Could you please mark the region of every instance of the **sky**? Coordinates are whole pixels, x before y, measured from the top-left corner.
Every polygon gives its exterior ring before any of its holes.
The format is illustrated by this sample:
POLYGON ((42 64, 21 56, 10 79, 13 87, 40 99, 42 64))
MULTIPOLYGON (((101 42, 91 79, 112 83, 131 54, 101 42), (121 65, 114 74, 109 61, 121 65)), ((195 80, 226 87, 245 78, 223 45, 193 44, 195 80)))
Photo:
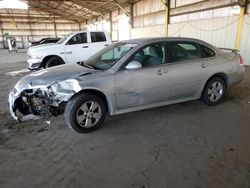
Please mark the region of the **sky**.
POLYGON ((25 3, 18 0, 4 0, 0 1, 0 8, 5 8, 20 9, 27 9, 28 7, 29 6, 25 3))

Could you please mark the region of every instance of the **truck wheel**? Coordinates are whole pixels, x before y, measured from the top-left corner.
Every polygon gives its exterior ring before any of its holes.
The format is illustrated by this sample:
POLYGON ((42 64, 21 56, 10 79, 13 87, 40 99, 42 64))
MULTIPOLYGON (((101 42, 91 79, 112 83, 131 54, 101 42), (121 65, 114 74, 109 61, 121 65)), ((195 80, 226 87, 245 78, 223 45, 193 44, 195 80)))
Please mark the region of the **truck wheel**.
POLYGON ((105 103, 101 98, 97 96, 92 94, 85 93, 75 97, 69 101, 65 109, 64 115, 66 123, 67 123, 68 127, 79 133, 86 133, 95 130, 101 126, 106 116, 106 107, 105 103))
POLYGON ((64 64, 64 61, 58 57, 53 57, 49 59, 45 66, 45 68, 47 68, 59 65, 64 64))

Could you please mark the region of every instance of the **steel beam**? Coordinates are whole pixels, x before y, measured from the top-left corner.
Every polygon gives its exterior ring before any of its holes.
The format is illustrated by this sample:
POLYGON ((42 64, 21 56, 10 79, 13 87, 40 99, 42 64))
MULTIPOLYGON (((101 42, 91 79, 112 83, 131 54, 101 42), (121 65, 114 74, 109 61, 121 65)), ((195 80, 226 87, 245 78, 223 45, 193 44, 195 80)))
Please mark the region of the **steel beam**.
POLYGON ((241 3, 241 0, 219 0, 221 1, 215 0, 208 0, 204 1, 188 5, 186 5, 174 8, 170 10, 170 16, 174 16, 181 15, 185 14, 198 12, 202 11, 215 9, 224 7, 236 5, 241 3))

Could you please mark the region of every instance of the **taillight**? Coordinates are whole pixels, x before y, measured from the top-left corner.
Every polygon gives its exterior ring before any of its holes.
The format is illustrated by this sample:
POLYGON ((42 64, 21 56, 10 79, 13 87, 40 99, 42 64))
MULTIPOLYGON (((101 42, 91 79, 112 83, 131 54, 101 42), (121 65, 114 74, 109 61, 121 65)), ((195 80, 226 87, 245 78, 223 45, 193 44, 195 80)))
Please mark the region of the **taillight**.
POLYGON ((240 65, 243 66, 244 64, 244 62, 242 56, 240 54, 240 65))

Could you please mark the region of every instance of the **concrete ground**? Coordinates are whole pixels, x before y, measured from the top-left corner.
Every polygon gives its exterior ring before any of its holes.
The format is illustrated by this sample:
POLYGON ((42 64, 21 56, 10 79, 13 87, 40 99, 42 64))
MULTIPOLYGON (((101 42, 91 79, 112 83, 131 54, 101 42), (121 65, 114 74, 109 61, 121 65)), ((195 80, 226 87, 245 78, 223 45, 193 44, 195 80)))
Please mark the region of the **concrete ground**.
POLYGON ((148 187, 177 188, 203 188, 228 187, 250 188, 250 66, 246 71, 245 79, 238 85, 228 91, 227 97, 222 104, 212 107, 207 106, 199 101, 193 101, 111 117, 104 124, 102 128, 92 133, 80 135, 67 128, 62 117, 52 119, 51 125, 47 125, 42 121, 31 121, 19 124, 12 119, 8 111, 7 102, 8 93, 17 81, 24 75, 25 71, 18 74, 6 74, 7 72, 20 70, 26 67, 25 61, 26 53, 9 54, 5 51, 0 51, 0 107, 0 188, 31 187, 83 187, 100 188, 135 187, 144 188, 148 187))

